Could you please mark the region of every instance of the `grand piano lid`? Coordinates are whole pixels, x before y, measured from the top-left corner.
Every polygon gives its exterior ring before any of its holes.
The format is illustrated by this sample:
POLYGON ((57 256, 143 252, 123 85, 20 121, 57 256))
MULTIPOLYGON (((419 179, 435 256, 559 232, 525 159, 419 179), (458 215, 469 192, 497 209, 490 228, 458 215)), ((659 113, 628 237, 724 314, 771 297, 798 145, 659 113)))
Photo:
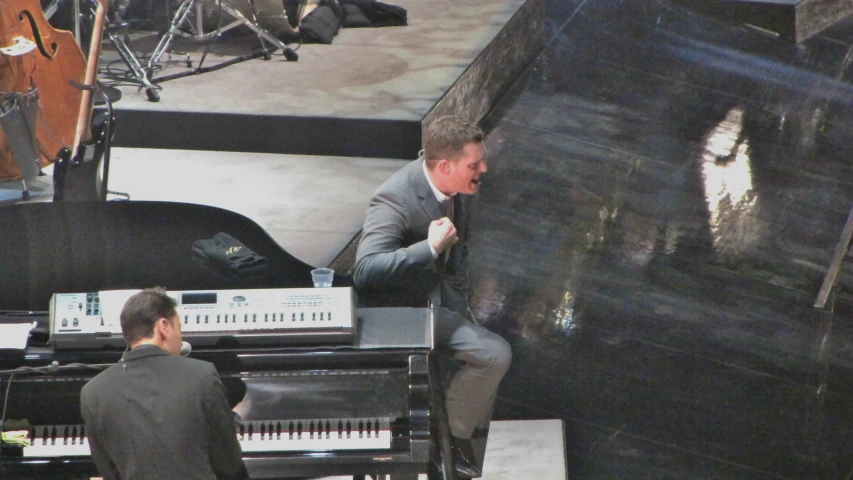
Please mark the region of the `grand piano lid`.
MULTIPOLYGON (((82 292, 161 286, 171 290, 313 287, 310 272, 313 268, 287 252, 259 225, 247 217, 231 211, 209 206, 170 202, 99 202, 29 203, 3 207, 0 217, 0 239, 5 247, 0 260, 0 310, 47 310, 53 293, 82 292), (193 259, 192 246, 196 240, 208 239, 221 232, 227 233, 267 260, 268 268, 260 274, 242 276, 224 275, 193 259)), ((335 276, 335 286, 351 286, 350 278, 335 276)))

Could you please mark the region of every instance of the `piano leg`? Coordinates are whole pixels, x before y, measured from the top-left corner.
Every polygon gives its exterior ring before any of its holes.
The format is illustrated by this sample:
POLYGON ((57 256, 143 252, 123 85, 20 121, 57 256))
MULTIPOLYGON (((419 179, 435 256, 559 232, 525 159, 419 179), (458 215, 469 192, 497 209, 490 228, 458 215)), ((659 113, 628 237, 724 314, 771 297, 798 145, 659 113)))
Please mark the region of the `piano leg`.
POLYGON ((430 394, 432 407, 435 415, 437 435, 436 439, 438 452, 440 459, 440 471, 441 475, 444 480, 456 480, 456 470, 455 472, 450 428, 445 406, 444 394, 442 386, 437 353, 431 352, 428 357, 430 394))

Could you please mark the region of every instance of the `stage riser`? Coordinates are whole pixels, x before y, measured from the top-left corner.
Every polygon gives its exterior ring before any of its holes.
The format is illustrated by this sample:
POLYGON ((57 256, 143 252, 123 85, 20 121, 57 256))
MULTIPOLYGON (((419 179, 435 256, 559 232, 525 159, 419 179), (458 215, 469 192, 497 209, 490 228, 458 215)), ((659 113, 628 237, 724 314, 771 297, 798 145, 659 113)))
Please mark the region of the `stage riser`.
POLYGON ((544 0, 529 0, 517 12, 490 44, 485 48, 471 65, 426 116, 424 120, 424 126, 433 119, 446 114, 463 112, 471 118, 479 121, 490 111, 500 97, 527 66, 543 47, 545 26, 545 13, 544 0))
POLYGON ((124 147, 190 150, 204 150, 311 155, 387 158, 414 158, 417 154, 421 137, 421 126, 420 122, 366 119, 245 115, 216 112, 167 112, 143 110, 118 110, 116 123, 123 126, 117 130, 114 145, 124 147))

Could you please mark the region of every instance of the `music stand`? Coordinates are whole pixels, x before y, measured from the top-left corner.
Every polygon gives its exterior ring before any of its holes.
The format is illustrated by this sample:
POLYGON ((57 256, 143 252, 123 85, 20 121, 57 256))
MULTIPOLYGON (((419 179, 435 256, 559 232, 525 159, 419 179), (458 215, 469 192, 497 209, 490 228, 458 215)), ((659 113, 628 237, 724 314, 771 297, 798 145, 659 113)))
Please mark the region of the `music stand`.
POLYGON ((269 60, 276 49, 281 49, 284 56, 288 61, 298 61, 298 54, 273 35, 258 26, 253 2, 250 0, 252 7, 252 20, 247 19, 243 14, 232 6, 225 0, 217 0, 217 5, 221 13, 226 13, 235 19, 225 26, 220 26, 211 32, 205 33, 201 17, 201 5, 198 0, 183 0, 178 9, 170 25, 169 31, 162 37, 149 60, 147 73, 149 78, 153 78, 154 67, 165 52, 175 36, 179 36, 197 41, 203 41, 217 38, 223 33, 239 26, 244 25, 251 29, 257 35, 261 45, 260 51, 253 54, 234 58, 213 67, 201 68, 207 52, 203 55, 198 67, 192 70, 158 78, 158 83, 164 81, 213 70, 246 60, 263 56, 265 60, 269 60), (195 7, 197 13, 196 24, 188 22, 190 14, 195 7), (186 26, 190 33, 181 30, 181 26, 186 26), (273 46, 272 50, 267 48, 267 43, 273 46))

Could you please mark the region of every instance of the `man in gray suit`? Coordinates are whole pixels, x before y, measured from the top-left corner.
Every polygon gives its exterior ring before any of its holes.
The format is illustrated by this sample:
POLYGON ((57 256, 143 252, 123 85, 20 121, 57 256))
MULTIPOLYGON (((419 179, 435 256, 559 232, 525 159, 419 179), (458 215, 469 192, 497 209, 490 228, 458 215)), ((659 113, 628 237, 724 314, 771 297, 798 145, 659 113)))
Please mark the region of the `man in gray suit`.
POLYGON ((179 316, 176 311, 176 302, 161 289, 148 289, 134 295, 126 302, 120 316, 122 332, 131 349, 124 354, 120 362, 95 377, 84 386, 81 393, 81 411, 94 462, 105 480, 213 480, 225 478, 247 478, 237 437, 234 419, 228 404, 224 387, 213 364, 180 356, 182 341, 179 316))
POLYGON ((357 258, 353 276, 362 304, 370 306, 424 306, 427 300, 440 297, 440 305, 436 310, 436 347, 450 353, 461 365, 460 371, 454 376, 446 395, 447 410, 454 441, 456 471, 462 476, 477 477, 482 474, 473 462, 470 440, 475 428, 488 425, 498 386, 510 364, 512 350, 504 339, 479 325, 469 309, 468 246, 470 231, 471 203, 479 188, 481 176, 486 172, 484 136, 480 129, 456 116, 446 116, 433 121, 425 130, 422 157, 405 166, 377 189, 370 202, 357 252, 357 258))

